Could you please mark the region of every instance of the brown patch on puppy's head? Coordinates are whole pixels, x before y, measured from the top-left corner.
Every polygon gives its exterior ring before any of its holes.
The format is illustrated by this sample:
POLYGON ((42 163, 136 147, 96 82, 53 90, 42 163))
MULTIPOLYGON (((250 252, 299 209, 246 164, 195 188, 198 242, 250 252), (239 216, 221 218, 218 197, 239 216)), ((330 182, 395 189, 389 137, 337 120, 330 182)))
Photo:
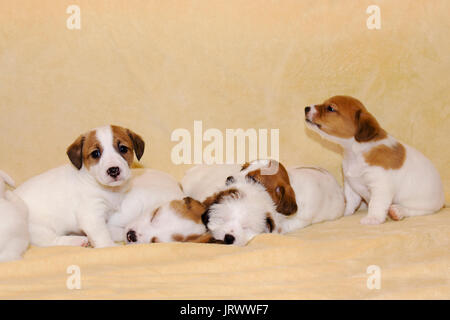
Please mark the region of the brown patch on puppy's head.
POLYGON ((139 135, 128 129, 118 126, 111 125, 113 136, 113 145, 116 150, 127 162, 130 167, 134 161, 133 150, 136 156, 139 161, 144 152, 145 147, 145 143, 139 135))
POLYGON ((223 199, 230 198, 238 199, 241 195, 238 190, 234 188, 231 188, 226 190, 218 192, 207 198, 203 201, 203 205, 205 209, 202 215, 201 216, 201 220, 206 227, 207 227, 209 220, 209 209, 213 204, 220 203, 223 199))
POLYGON ((99 162, 102 151, 102 147, 96 135, 96 131, 93 130, 83 135, 81 135, 69 146, 67 150, 67 154, 69 158, 72 163, 77 169, 82 169, 80 168, 84 165, 87 169, 99 162))
POLYGON ((170 207, 178 213, 184 217, 193 221, 196 223, 202 223, 202 215, 205 211, 204 205, 200 202, 190 197, 186 197, 181 200, 174 200, 170 202, 170 207))
POLYGON ((314 125, 319 129, 329 135, 341 138, 348 139, 354 137, 356 141, 361 142, 374 141, 382 139, 387 136, 386 132, 382 129, 376 119, 369 113, 365 107, 359 100, 349 96, 335 96, 328 99, 321 104, 314 106, 316 112, 309 114, 312 110, 306 111, 306 121, 314 125))
POLYGON ((265 188, 271 197, 276 206, 277 213, 278 212, 285 215, 291 215, 297 212, 297 206, 295 193, 290 184, 290 180, 287 172, 284 166, 280 163, 274 160, 270 160, 269 168, 276 165, 278 166, 278 171, 274 174, 262 174, 261 169, 254 170, 247 173, 246 178, 262 184, 265 188))
MULTIPOLYGON (((101 143, 98 139, 96 130, 92 130, 80 136, 67 148, 67 154, 71 162, 77 169, 81 169, 83 165, 88 169, 99 162, 103 152, 103 148, 101 143)), ((142 157, 144 150, 145 144, 141 137, 132 131, 118 126, 110 125, 113 137, 113 146, 118 153, 127 161, 129 167, 131 167, 134 159, 133 153, 133 149, 138 160, 142 157)))

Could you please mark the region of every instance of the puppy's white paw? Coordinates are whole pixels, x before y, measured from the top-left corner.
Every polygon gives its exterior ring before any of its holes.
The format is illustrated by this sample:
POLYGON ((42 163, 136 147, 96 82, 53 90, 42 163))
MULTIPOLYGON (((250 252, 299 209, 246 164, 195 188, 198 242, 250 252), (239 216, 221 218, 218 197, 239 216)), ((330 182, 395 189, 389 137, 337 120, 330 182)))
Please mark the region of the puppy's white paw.
POLYGON ((368 225, 373 225, 382 224, 385 220, 385 219, 377 217, 367 215, 361 219, 360 222, 361 224, 368 225))
POLYGON ((392 220, 398 221, 403 219, 405 216, 402 211, 403 211, 401 206, 397 205, 391 205, 388 211, 388 214, 392 220))
POLYGON ((88 237, 84 236, 73 236, 75 237, 71 237, 70 241, 71 241, 73 246, 88 247, 90 246, 90 243, 88 237))
POLYGON ((344 216, 349 216, 351 215, 356 211, 352 210, 354 211, 348 210, 347 209, 344 213, 344 216))

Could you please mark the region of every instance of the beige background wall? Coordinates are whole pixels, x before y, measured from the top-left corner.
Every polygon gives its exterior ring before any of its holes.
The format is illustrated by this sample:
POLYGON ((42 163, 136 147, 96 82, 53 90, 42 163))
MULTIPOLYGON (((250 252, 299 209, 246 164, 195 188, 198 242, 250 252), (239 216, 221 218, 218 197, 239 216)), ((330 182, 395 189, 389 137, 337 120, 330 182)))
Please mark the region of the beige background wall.
POLYGON ((379 0, 251 1, 129 1, 49 1, 0 1, 0 168, 8 172, 20 182, 49 168, 68 162, 64 150, 79 134, 93 127, 111 123, 129 127, 144 136, 148 147, 142 161, 143 165, 167 171, 180 178, 189 165, 175 166, 170 159, 170 152, 175 143, 170 141, 170 133, 177 128, 193 129, 193 120, 203 120, 203 128, 280 128, 280 160, 288 165, 315 164, 325 167, 340 177, 340 154, 312 133, 306 131, 303 121, 304 106, 322 101, 331 95, 348 94, 360 98, 391 134, 420 150, 436 164, 444 181, 448 202, 450 187, 450 94, 449 85, 450 63, 450 2, 446 0, 383 1, 379 0), (366 8, 373 3, 381 7, 381 30, 368 30, 366 8), (81 30, 68 30, 66 9, 72 3, 81 7, 81 30))

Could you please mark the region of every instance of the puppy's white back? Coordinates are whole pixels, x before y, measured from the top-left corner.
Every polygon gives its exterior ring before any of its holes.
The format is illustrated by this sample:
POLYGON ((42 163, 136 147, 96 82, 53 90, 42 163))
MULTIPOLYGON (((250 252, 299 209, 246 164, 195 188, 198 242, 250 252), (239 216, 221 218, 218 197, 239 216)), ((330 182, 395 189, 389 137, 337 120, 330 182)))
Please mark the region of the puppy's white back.
MULTIPOLYGON (((301 227, 305 224, 309 224, 316 223, 328 220, 333 220, 342 216, 344 212, 345 204, 343 191, 333 176, 329 172, 322 168, 314 167, 299 167, 288 169, 291 185, 295 191, 298 210, 293 218, 287 217, 287 221, 302 220, 302 223, 296 227, 301 227)), ((287 224, 285 232, 289 232, 296 224, 291 225, 287 224)))
POLYGON ((185 174, 181 181, 184 193, 189 196, 200 201, 204 201, 208 197, 216 192, 224 189, 227 177, 232 176, 237 176, 241 169, 241 165, 237 164, 228 165, 224 164, 225 165, 200 165, 190 168, 185 174))

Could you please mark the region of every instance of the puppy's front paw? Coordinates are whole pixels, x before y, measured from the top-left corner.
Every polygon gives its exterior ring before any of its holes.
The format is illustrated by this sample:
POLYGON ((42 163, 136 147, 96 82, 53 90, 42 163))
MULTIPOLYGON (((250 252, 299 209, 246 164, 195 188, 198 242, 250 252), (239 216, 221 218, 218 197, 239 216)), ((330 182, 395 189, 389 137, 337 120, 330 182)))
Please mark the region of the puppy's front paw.
POLYGON ((375 225, 383 223, 385 220, 385 219, 377 217, 367 215, 359 221, 361 222, 359 223, 366 225, 375 225))
POLYGON ((348 216, 352 215, 355 211, 356 210, 350 210, 346 209, 344 213, 344 216, 348 216))
POLYGON ((401 207, 398 205, 391 205, 388 211, 388 214, 392 220, 398 221, 403 219, 405 217, 403 213, 402 212, 402 207, 401 207))
POLYGON ((84 239, 81 241, 80 242, 80 246, 83 247, 89 247, 90 245, 90 243, 87 237, 82 237, 86 239, 84 239))

